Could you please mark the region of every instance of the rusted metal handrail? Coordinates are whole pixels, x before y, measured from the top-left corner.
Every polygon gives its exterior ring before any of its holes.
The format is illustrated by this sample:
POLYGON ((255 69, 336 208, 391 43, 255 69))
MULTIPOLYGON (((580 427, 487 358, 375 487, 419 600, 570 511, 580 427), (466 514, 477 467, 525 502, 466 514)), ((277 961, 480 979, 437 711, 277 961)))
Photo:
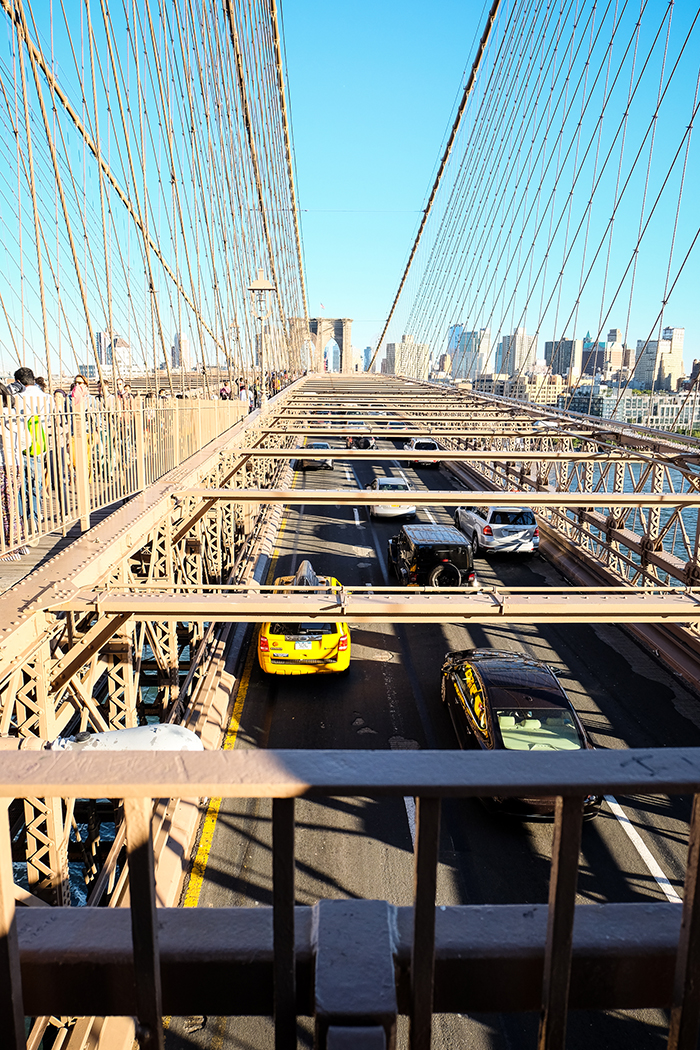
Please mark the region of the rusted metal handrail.
MULTIPOLYGON (((4 756, 0 776, 0 798, 37 796, 124 797, 130 870, 140 875, 131 885, 132 949, 127 947, 120 909, 28 909, 22 914, 17 937, 6 812, 1 816, 0 885, 4 930, 2 965, 7 978, 0 986, 0 1013, 9 1023, 25 1011, 22 982, 26 974, 29 1003, 53 1009, 88 1001, 103 1015, 138 1012, 141 1046, 159 1046, 161 1009, 174 1010, 172 995, 160 1005, 161 965, 172 979, 172 965, 185 965, 187 937, 194 937, 192 966, 211 966, 227 955, 226 966, 243 965, 221 939, 203 936, 207 908, 199 918, 183 912, 155 911, 152 893, 152 841, 147 829, 151 798, 179 795, 273 799, 273 955, 275 1014, 286 1035, 277 1045, 292 1045, 295 975, 310 959, 296 960, 300 945, 329 944, 321 929, 312 937, 309 923, 294 910, 294 813, 290 803, 295 797, 413 795, 417 797, 416 894, 413 911, 412 962, 407 963, 400 916, 395 913, 391 971, 397 971, 399 1010, 412 1016, 412 1047, 428 1048, 434 993, 437 1010, 455 1009, 463 994, 440 983, 455 965, 469 965, 470 947, 464 962, 436 925, 435 876, 438 861, 439 805, 441 797, 507 796, 557 796, 555 834, 546 944, 538 942, 542 969, 540 1048, 563 1049, 570 969, 575 955, 574 911, 582 796, 595 793, 699 794, 700 758, 697 748, 680 749, 539 753, 297 751, 149 753, 147 762, 135 763, 133 753, 12 752, 4 756), (85 932, 71 939, 72 967, 80 966, 80 948, 92 962, 94 976, 87 989, 52 981, 43 990, 36 982, 62 961, 33 946, 43 943, 37 931, 46 927, 47 911, 66 939, 72 924, 85 932), (95 958, 93 948, 100 936, 106 938, 102 961, 95 958), (405 974, 410 978, 408 999, 401 990, 405 974), (439 975, 433 992, 433 950, 439 975), (101 966, 112 979, 101 982, 97 973, 101 966), (81 917, 90 915, 90 933, 81 917)), ((615 929, 617 963, 649 957, 645 931, 623 923, 615 905, 602 906, 595 936, 586 940, 586 960, 577 958, 578 973, 588 974, 582 1001, 624 1006, 642 999, 672 1006, 670 1050, 694 1046, 698 1031, 696 972, 700 934, 696 920, 699 805, 694 807, 680 938, 677 905, 644 904, 644 925, 654 932, 656 953, 661 950, 655 916, 667 931, 662 991, 650 992, 636 963, 631 976, 606 990, 607 1000, 590 982, 611 929, 615 929), (674 992, 670 994, 669 951, 676 953, 674 992)), ((247 963, 269 944, 268 909, 259 908, 244 940, 247 963)), ((361 1022, 393 1028, 384 995, 377 996, 377 1016, 361 1022)), ((352 913, 370 924, 384 914, 374 901, 366 912, 354 901, 352 913)), ((236 1013, 259 1012, 271 997, 264 990, 247 1005, 239 1002, 236 1013)), ((531 999, 502 991, 507 1008, 532 1008, 531 999)), ((318 913, 321 924, 328 914, 333 930, 342 929, 342 909, 318 913)), ((459 924, 461 908, 450 908, 450 922, 459 924)), ((502 959, 514 959, 506 936, 502 959)), ((335 999, 324 976, 325 1003, 335 999)), ((237 921, 222 908, 222 923, 237 921)), ((512 913, 508 905, 483 911, 512 913)), ((325 1021, 343 1025, 331 1010, 325 1021)), ((340 1013, 356 1018, 349 1003, 340 1013)), ((497 941, 487 949, 498 956, 497 941)), ((246 922, 245 909, 233 909, 246 922)), ((336 976, 342 988, 342 965, 336 976)), ((581 909, 593 917, 593 906, 581 909)))

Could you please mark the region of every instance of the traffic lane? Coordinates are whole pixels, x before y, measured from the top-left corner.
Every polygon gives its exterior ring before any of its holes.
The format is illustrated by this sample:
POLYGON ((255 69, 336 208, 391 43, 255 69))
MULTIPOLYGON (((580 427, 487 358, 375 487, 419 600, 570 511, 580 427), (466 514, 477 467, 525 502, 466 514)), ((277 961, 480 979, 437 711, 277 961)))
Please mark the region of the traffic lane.
MULTIPOLYGON (((608 683, 599 680, 603 674, 621 676, 635 699, 651 691, 655 702, 666 684, 653 681, 651 660, 640 674, 631 663, 643 656, 635 645, 612 627, 613 639, 606 641, 598 627, 551 625, 539 628, 466 628, 462 625, 410 625, 399 628, 408 658, 402 658, 403 670, 431 728, 425 735, 431 746, 455 747, 454 731, 439 698, 440 670, 445 651, 478 645, 515 650, 542 659, 559 669, 564 686, 598 746, 648 746, 663 743, 648 732, 636 740, 629 739, 629 718, 625 710, 613 720, 606 714, 618 695, 625 696, 625 689, 609 689, 608 683), (629 665, 620 672, 620 650, 625 650, 629 665)), ((520 887, 525 901, 546 900, 547 884, 539 858, 551 856, 551 825, 528 825, 525 836, 512 827, 497 829, 473 801, 449 804, 447 833, 458 868, 464 866, 464 899, 473 900, 510 900, 508 880, 501 880, 502 849, 515 859, 521 870, 520 887), (463 832, 469 826, 485 845, 475 872, 458 858, 471 836, 463 832), (523 856, 535 858, 533 863, 526 866, 523 856)), ((612 900, 665 899, 664 894, 619 822, 605 808, 598 821, 586 826, 580 888, 580 900, 612 900)), ((684 870, 688 812, 687 799, 622 800, 636 825, 654 837, 654 852, 673 885, 680 886, 684 870)), ((481 582, 513 586, 539 586, 566 582, 541 560, 496 555, 476 560, 481 582)), ((400 522, 382 519, 366 520, 381 563, 389 537, 400 527, 400 522)), ((400 468, 416 489, 442 488, 447 483, 442 471, 400 468)), ((366 484, 377 472, 398 473, 394 464, 358 464, 355 471, 366 484), (357 468, 364 467, 364 479, 357 468)), ((452 515, 442 507, 431 509, 435 520, 448 524, 452 515)), ((678 739, 685 740, 685 717, 679 716, 678 739)), ((659 719, 652 718, 650 728, 656 730, 659 719)))
MULTIPOLYGON (((573 671, 585 672, 592 654, 595 667, 617 662, 617 651, 600 652, 600 640, 586 628, 574 635, 577 644, 570 645, 570 628, 491 628, 427 625, 403 625, 395 630, 400 642, 401 677, 409 680, 410 690, 429 728, 424 735, 430 746, 456 747, 453 728, 440 700, 440 671, 445 651, 479 645, 518 651, 542 659, 560 669, 562 679, 598 744, 614 732, 600 705, 606 690, 578 681, 574 690, 573 671), (584 717, 587 709, 593 718, 584 717)), ((546 901, 552 828, 550 824, 522 824, 485 813, 476 802, 463 801, 446 804, 445 855, 459 876, 463 901, 546 901), (503 865, 504 854, 519 869, 518 896, 514 897, 509 865, 503 865), (476 865, 469 844, 475 840, 481 844, 476 865)), ((611 900, 665 899, 664 894, 625 831, 605 808, 595 827, 585 826, 579 900, 611 900)), ((687 812, 681 803, 661 799, 643 810, 642 818, 664 844, 676 847, 672 862, 663 869, 680 886, 684 865, 687 812), (666 810, 664 826, 659 827, 658 806, 666 810)), ((547 566, 539 559, 532 563, 510 556, 479 559, 481 581, 516 586, 545 586, 547 566)), ((380 564, 389 538, 401 524, 383 519, 367 520, 380 564)), ((434 471, 408 471, 407 475, 415 488, 441 488, 445 483, 434 471)), ((451 519, 445 508, 433 508, 433 519, 448 524, 451 519)), ((378 655, 389 655, 386 638, 369 662, 370 669, 378 655)), ((376 469, 391 470, 391 465, 368 465, 367 475, 372 478, 376 469)), ((640 689, 648 685, 648 676, 640 677, 640 689)), ((370 694, 377 692, 369 676, 370 694)), ((382 746, 381 738, 368 745, 382 746)))
MULTIPOLYGON (((700 710, 696 700, 677 678, 663 669, 625 633, 609 625, 548 625, 533 627, 491 627, 444 625, 445 649, 458 649, 478 645, 515 650, 545 661, 557 669, 562 683, 597 746, 620 747, 672 746, 700 742, 700 710)), ((581 888, 583 899, 673 899, 673 890, 666 894, 648 870, 630 836, 605 806, 587 837, 581 888), (610 867, 609 857, 617 858, 619 879, 608 878, 603 894, 588 871, 587 860, 592 872, 610 867)), ((635 829, 646 842, 675 891, 679 893, 685 868, 690 799, 646 796, 619 800, 631 822, 633 836, 635 829)), ((564 578, 543 559, 497 554, 475 560, 479 582, 511 586, 566 586, 564 578)), ((423 470, 414 482, 424 488, 443 487, 450 475, 445 472, 442 480, 423 470)), ((415 661, 427 675, 430 664, 428 653, 415 661)), ((449 522, 449 512, 442 508, 434 512, 438 521, 449 522)), ((420 645, 420 634, 411 645, 420 645)))

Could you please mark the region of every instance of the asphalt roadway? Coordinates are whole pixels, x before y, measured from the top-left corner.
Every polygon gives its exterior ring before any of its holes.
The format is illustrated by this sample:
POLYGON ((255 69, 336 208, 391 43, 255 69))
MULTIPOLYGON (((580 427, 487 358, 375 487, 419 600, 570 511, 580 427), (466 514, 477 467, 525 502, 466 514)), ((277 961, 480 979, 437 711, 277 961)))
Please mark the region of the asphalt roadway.
MULTIPOLYGON (((328 675, 264 678, 258 667, 253 643, 245 656, 241 688, 243 701, 236 748, 450 749, 457 746, 451 721, 440 700, 440 670, 446 651, 477 646, 505 648, 545 660, 558 670, 560 679, 595 744, 604 748, 700 746, 700 702, 623 631, 608 625, 492 626, 366 624, 352 628, 352 664, 347 678, 328 675)), ((313 904, 320 898, 363 897, 410 905, 413 879, 412 800, 333 799, 323 802, 297 802, 297 905, 313 904)), ((584 824, 578 886, 578 903, 679 899, 685 866, 690 799, 635 795, 607 801, 598 817, 584 824)), ((546 903, 553 825, 492 816, 475 800, 444 801, 437 904, 546 903)), ((387 583, 386 547, 401 523, 369 519, 368 508, 343 506, 308 512, 302 507, 288 508, 269 577, 291 574, 305 557, 317 571, 353 585, 387 583)), ((204 907, 269 905, 271 901, 270 803, 226 800, 207 819, 211 846, 199 852, 207 864, 202 884, 191 882, 184 903, 204 907)), ((665 1047, 668 1018, 662 1010, 599 1013, 576 1011, 570 1013, 567 1047, 574 1050, 596 1046, 648 1050, 665 1047)), ((537 1014, 503 1014, 483 1016, 435 1015, 433 1046, 504 1050, 536 1047, 537 1014)), ((275 1045, 269 1018, 171 1018, 167 1038, 167 1050, 261 1050, 275 1045)), ((412 469, 397 463, 336 463, 334 469, 295 473, 295 487, 362 488, 378 474, 403 472, 417 489, 458 487, 448 472, 427 468, 412 469)), ((497 554, 475 561, 479 580, 509 586, 563 585, 565 581, 544 559, 497 554)), ((417 520, 450 523, 453 516, 443 508, 421 509, 417 520)), ((299 1047, 313 1046, 312 1019, 299 1019, 299 1047)), ((406 1019, 399 1019, 399 1046, 406 1046, 406 1019)))

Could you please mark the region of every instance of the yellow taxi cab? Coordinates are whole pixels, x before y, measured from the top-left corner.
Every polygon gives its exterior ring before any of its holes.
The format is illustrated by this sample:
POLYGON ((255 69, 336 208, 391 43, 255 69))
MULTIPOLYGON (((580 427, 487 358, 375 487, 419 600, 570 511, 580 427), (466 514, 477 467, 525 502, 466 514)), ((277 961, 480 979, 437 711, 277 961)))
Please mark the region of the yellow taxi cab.
MULTIPOLYGON (((347 623, 309 621, 297 623, 262 623, 258 637, 258 663, 263 672, 269 674, 294 675, 321 673, 348 673, 351 653, 350 632, 347 623)), ((303 561, 295 576, 278 577, 274 582, 274 586, 294 586, 332 589, 341 587, 338 580, 329 576, 317 576, 308 561, 303 561)))

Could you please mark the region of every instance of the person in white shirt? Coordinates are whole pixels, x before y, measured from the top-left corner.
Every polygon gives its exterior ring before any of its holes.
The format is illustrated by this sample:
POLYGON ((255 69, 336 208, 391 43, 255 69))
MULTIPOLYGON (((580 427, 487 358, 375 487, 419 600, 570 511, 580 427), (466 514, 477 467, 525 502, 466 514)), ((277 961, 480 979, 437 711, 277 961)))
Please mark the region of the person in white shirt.
POLYGON ((23 491, 27 506, 27 512, 23 510, 22 499, 20 498, 20 514, 25 514, 28 518, 28 507, 32 506, 32 516, 36 532, 43 517, 43 503, 45 458, 47 447, 47 432, 53 409, 53 398, 36 385, 34 373, 30 368, 22 367, 14 371, 15 380, 22 385, 23 389, 15 395, 15 408, 19 416, 19 441, 22 454, 23 491))

